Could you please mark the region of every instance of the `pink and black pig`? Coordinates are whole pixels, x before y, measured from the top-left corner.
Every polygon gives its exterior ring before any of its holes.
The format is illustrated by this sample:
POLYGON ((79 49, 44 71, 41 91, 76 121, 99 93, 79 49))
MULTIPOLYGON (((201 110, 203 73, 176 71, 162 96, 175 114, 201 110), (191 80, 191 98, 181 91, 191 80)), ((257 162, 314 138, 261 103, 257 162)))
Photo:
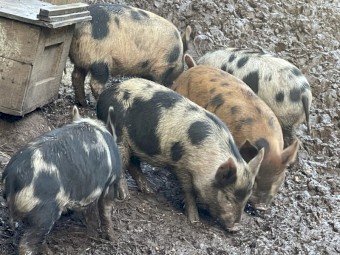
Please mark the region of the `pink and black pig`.
POLYGON ((277 118, 273 112, 244 82, 232 75, 217 68, 203 65, 196 65, 191 56, 186 54, 185 57, 189 69, 181 74, 173 84, 172 89, 213 113, 223 121, 229 129, 241 154, 247 162, 257 150, 264 149, 264 157, 254 183, 253 190, 249 202, 255 208, 259 210, 266 210, 273 200, 284 180, 286 167, 295 161, 299 146, 299 142, 296 138, 293 143, 286 148, 284 148, 283 136, 280 124, 277 118), (248 146, 244 146, 247 141, 249 142, 248 146))
POLYGON ((207 65, 219 68, 237 77, 247 84, 272 110, 277 117, 281 125, 284 137, 285 146, 293 143, 295 136, 295 132, 299 125, 305 121, 310 132, 309 115, 312 99, 312 95, 310 86, 306 78, 297 67, 285 60, 259 51, 230 48, 227 48, 207 53, 198 60, 198 65, 207 65))
POLYGON ((122 163, 120 154, 115 140, 114 127, 110 124, 111 133, 101 121, 80 117, 78 110, 75 106, 73 112, 73 122, 36 138, 15 153, 4 170, 2 177, 2 181, 4 185, 4 197, 7 201, 11 223, 15 220, 22 220, 25 227, 18 248, 19 255, 28 254, 50 254, 51 252, 46 243, 45 238, 61 215, 68 209, 85 212, 85 218, 91 227, 97 230, 95 212, 86 209, 93 207, 98 211, 101 232, 106 239, 113 240, 114 236, 111 218, 112 202, 115 197, 123 198, 127 195, 122 193, 121 185, 122 163))
POLYGON ((188 26, 181 39, 181 34, 173 24, 167 20, 153 13, 140 9, 129 6, 114 4, 93 4, 89 8, 92 20, 76 26, 69 54, 71 60, 74 64, 74 69, 72 75, 72 82, 75 92, 75 96, 76 102, 82 105, 86 104, 84 86, 84 81, 87 74, 91 74, 90 86, 95 100, 103 90, 105 84, 110 76, 131 76, 140 77, 155 81, 169 87, 175 78, 184 70, 183 55, 183 51, 187 49, 187 43, 190 37, 191 28, 188 26))
POLYGON ((189 222, 193 223, 199 221, 199 217, 196 202, 206 208, 214 218, 219 220, 223 227, 230 231, 237 231, 240 227, 241 216, 252 189, 254 181, 263 157, 263 149, 247 163, 243 160, 227 127, 221 120, 211 113, 170 89, 151 81, 139 78, 134 78, 117 84, 103 91, 97 102, 97 117, 102 120, 112 119, 116 129, 117 141, 123 158, 123 168, 128 170, 137 183, 139 189, 145 192, 151 192, 152 188, 141 171, 140 166, 141 161, 146 162, 153 166, 164 167, 174 172, 178 179, 183 192, 186 212, 189 222))

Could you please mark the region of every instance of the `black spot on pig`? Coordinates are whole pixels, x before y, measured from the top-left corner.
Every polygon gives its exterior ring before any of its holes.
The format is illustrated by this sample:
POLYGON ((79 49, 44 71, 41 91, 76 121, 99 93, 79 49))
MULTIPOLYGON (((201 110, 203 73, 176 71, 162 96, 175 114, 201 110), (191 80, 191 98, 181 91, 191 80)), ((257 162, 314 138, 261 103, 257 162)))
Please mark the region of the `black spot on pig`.
POLYGON ((243 159, 235 143, 232 138, 229 138, 229 141, 230 149, 232 153, 235 157, 237 161, 241 162, 243 159))
POLYGON ((236 189, 234 194, 236 199, 240 201, 243 201, 251 192, 251 188, 248 188, 251 186, 249 185, 245 187, 240 189, 236 189))
POLYGON ((159 136, 158 138, 157 134, 157 128, 160 116, 161 107, 154 107, 158 102, 154 103, 155 99, 153 98, 147 101, 144 101, 136 97, 129 111, 129 120, 136 124, 132 125, 127 125, 129 135, 133 140, 136 146, 150 156, 158 155, 161 153, 159 136), (149 114, 141 114, 141 110, 148 113, 149 114), (145 139, 146 136, 149 139, 145 139))
POLYGON ((227 70, 227 66, 228 65, 224 64, 221 66, 221 70, 226 71, 227 70))
POLYGON ((149 65, 149 60, 147 60, 142 62, 141 61, 140 65, 142 69, 146 69, 149 65))
POLYGON ((201 121, 197 121, 193 123, 189 126, 188 133, 191 143, 194 145, 198 145, 202 143, 210 134, 211 133, 211 129, 208 123, 201 121))
POLYGON ((125 10, 126 9, 131 9, 131 7, 126 5, 117 4, 111 5, 113 4, 98 4, 93 6, 98 6, 104 9, 109 11, 110 13, 119 14, 125 10))
POLYGON ((124 91, 123 99, 125 100, 129 100, 130 96, 131 96, 130 92, 126 91, 124 91))
POLYGON ((179 161, 182 157, 184 153, 184 149, 183 145, 179 142, 177 142, 173 144, 171 148, 171 157, 173 161, 179 161))
POLYGON ((298 68, 294 67, 291 69, 291 72, 296 76, 302 76, 302 74, 300 70, 298 68))
POLYGON ((93 78, 103 84, 105 84, 109 77, 109 72, 107 64, 103 63, 93 63, 90 67, 90 71, 93 78))
POLYGON ((151 99, 151 101, 157 102, 157 104, 154 104, 162 108, 167 108, 165 109, 173 108, 177 102, 181 101, 183 99, 176 93, 171 93, 171 96, 169 96, 169 92, 157 91, 157 93, 156 91, 151 99))
POLYGON ((238 60, 237 65, 238 68, 241 68, 248 62, 249 58, 250 57, 245 56, 247 57, 242 57, 242 58, 238 60))
POLYGON ((267 78, 268 81, 270 82, 272 79, 272 75, 269 75, 267 78))
POLYGON ((230 84, 226 82, 225 82, 220 85, 222 86, 229 86, 230 84))
POLYGON ((239 122, 243 124, 244 125, 251 125, 253 123, 254 119, 250 117, 247 118, 238 120, 240 121, 239 122))
POLYGON ((175 46, 168 56, 167 62, 168 61, 170 63, 172 63, 178 60, 180 54, 180 50, 179 46, 175 46))
POLYGON ((133 20, 140 21, 142 18, 141 14, 139 12, 132 10, 131 13, 131 17, 133 20))
POLYGON ((264 138, 259 138, 261 139, 258 139, 255 143, 257 149, 259 150, 263 148, 265 149, 265 152, 268 152, 270 149, 268 141, 264 138))
POLYGON ((224 102, 225 102, 222 94, 219 94, 215 96, 211 99, 210 104, 215 107, 217 108, 224 104, 224 102))
POLYGON ((162 77, 162 81, 161 83, 166 86, 170 86, 172 83, 174 79, 174 67, 170 67, 172 68, 168 68, 163 74, 162 77))
POLYGON ((280 103, 284 101, 284 93, 282 92, 280 92, 276 94, 275 98, 278 103, 280 103))
POLYGON ((297 88, 295 88, 291 90, 290 93, 290 100, 293 102, 299 102, 301 98, 301 90, 297 88))
POLYGON ((242 79, 255 93, 258 93, 259 77, 259 72, 257 71, 253 71, 255 72, 251 72, 242 79))
POLYGON ((120 26, 120 21, 118 17, 115 17, 114 20, 117 25, 118 29, 120 26))
POLYGON ((234 114, 238 114, 240 111, 240 107, 238 106, 234 106, 230 108, 231 113, 234 114))
POLYGON ((274 117, 270 117, 272 118, 269 118, 268 123, 269 127, 273 128, 274 126, 274 117))
POLYGON ((306 89, 310 89, 310 85, 306 82, 305 81, 302 85, 302 87, 306 89))
POLYGON ((235 54, 231 54, 228 61, 229 63, 233 62, 236 58, 236 55, 235 54))
POLYGON ((94 7, 89 7, 89 10, 92 17, 91 23, 92 25, 92 37, 95 39, 99 40, 103 39, 108 35, 109 31, 108 22, 109 24, 110 19, 109 14, 103 8, 96 6, 92 6, 94 7))
POLYGON ((233 74, 234 71, 232 69, 228 69, 227 71, 229 74, 233 74))
POLYGON ((216 82, 218 80, 214 78, 209 81, 211 82, 216 82))
POLYGON ((255 107, 258 114, 261 114, 262 112, 260 108, 256 106, 257 107, 255 107))
POLYGON ((47 201, 51 200, 51 198, 55 199, 57 195, 60 190, 60 183, 59 183, 57 178, 52 178, 52 174, 45 172, 40 172, 36 178, 33 185, 34 185, 34 196, 39 198, 39 199, 43 201, 47 201), (41 191, 43 190, 44 192, 41 191))
POLYGON ((139 10, 138 13, 145 18, 149 18, 149 14, 148 14, 145 12, 141 10, 139 10))
POLYGON ((189 111, 193 111, 197 112, 198 110, 198 108, 194 106, 191 105, 188 109, 189 111))

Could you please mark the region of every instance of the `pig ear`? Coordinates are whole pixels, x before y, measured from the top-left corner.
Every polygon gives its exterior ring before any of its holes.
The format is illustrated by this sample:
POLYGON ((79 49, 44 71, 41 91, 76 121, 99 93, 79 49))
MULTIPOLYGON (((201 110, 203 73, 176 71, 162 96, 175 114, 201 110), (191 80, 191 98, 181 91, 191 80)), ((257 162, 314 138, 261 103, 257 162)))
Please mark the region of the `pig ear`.
POLYGON ((295 139, 293 143, 289 146, 283 150, 282 155, 282 164, 286 165, 287 166, 292 163, 296 160, 297 154, 299 147, 300 143, 298 139, 295 139))
POLYGON ((81 118, 80 113, 79 115, 79 111, 77 107, 77 106, 74 105, 72 111, 72 120, 75 121, 80 120, 81 118))
POLYGON ((196 66, 196 64, 194 60, 191 55, 190 55, 186 53, 184 56, 185 63, 187 64, 188 68, 190 68, 196 66))
POLYGON ((181 35, 183 44, 183 52, 186 52, 188 49, 188 45, 190 40, 190 36, 192 31, 192 28, 188 25, 186 28, 185 32, 181 35))
POLYGON ((252 159, 258 154, 258 149, 247 140, 246 141, 242 146, 241 146, 239 150, 242 157, 247 163, 252 159))
POLYGON ((230 184, 235 183, 235 182, 237 178, 237 169, 234 160, 231 158, 230 157, 227 161, 220 165, 215 176, 215 182, 218 187, 222 188, 230 184))
POLYGON ((111 106, 109 107, 107 123, 107 127, 109 131, 112 135, 115 141, 117 140, 116 134, 115 131, 114 122, 115 124, 115 117, 114 110, 113 106, 111 106))
POLYGON ((264 148, 261 148, 258 153, 253 159, 249 161, 248 165, 250 169, 254 176, 256 176, 257 175, 261 164, 264 156, 264 148))

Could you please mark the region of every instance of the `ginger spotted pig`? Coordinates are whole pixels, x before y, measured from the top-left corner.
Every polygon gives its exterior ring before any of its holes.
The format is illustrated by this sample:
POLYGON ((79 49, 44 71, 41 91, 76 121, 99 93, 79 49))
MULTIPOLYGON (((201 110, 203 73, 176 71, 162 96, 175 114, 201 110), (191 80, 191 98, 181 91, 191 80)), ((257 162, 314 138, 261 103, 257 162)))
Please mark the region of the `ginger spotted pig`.
POLYGON ((240 149, 241 154, 247 162, 256 152, 252 146, 247 147, 243 146, 247 140, 258 150, 264 147, 265 151, 264 158, 261 164, 259 172, 255 180, 252 194, 249 201, 257 210, 266 210, 269 206, 284 180, 285 174, 285 170, 289 164, 295 161, 299 146, 299 142, 296 138, 292 144, 284 149, 283 136, 279 122, 272 110, 241 80, 217 68, 201 65, 196 66, 195 62, 190 56, 186 54, 185 59, 189 68, 177 78, 172 87, 175 91, 215 114, 227 125, 231 132, 236 144, 240 149))

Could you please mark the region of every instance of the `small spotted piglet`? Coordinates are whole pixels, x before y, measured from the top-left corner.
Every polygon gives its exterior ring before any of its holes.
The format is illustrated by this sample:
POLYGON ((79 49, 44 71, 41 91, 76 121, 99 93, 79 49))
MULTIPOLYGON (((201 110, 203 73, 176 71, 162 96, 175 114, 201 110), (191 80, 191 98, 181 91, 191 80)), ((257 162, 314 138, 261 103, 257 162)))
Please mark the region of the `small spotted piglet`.
POLYGON ((3 172, 2 179, 4 186, 4 196, 8 205, 12 225, 14 220, 22 220, 25 224, 24 233, 19 244, 19 255, 30 254, 52 254, 45 241, 46 236, 51 230, 54 224, 59 218, 62 212, 68 209, 86 211, 84 215, 90 231, 97 230, 98 222, 92 209, 98 210, 101 231, 104 238, 112 240, 114 236, 111 218, 112 207, 111 203, 116 196, 123 198, 129 194, 121 179, 122 169, 121 158, 115 140, 114 126, 110 124, 110 133, 106 128, 104 124, 100 121, 87 118, 81 118, 76 106, 73 110, 73 122, 36 138, 14 154, 3 172))
POLYGON ((306 121, 308 130, 310 132, 309 113, 312 100, 312 95, 310 86, 306 78, 297 67, 287 61, 259 51, 227 48, 207 53, 198 60, 198 65, 207 65, 219 68, 237 77, 245 82, 261 99, 265 101, 275 114, 280 122, 284 137, 285 145, 291 144, 294 139, 296 130, 301 123, 306 121))

